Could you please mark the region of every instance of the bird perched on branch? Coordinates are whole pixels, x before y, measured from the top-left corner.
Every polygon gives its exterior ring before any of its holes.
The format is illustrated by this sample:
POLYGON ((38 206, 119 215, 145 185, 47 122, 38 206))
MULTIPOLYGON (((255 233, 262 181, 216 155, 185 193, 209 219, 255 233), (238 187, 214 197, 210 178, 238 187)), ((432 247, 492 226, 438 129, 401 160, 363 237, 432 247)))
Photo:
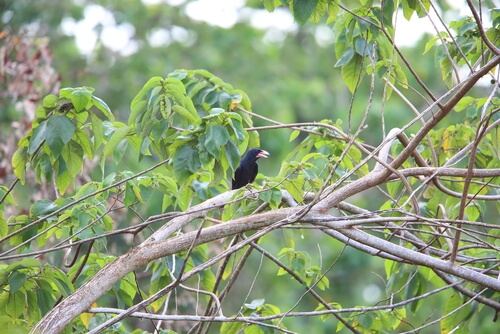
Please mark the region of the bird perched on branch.
POLYGON ((241 160, 239 165, 236 170, 232 182, 232 189, 238 189, 254 181, 256 176, 258 172, 258 166, 256 162, 259 158, 268 158, 269 154, 267 151, 260 149, 255 148, 250 150, 245 154, 241 160))

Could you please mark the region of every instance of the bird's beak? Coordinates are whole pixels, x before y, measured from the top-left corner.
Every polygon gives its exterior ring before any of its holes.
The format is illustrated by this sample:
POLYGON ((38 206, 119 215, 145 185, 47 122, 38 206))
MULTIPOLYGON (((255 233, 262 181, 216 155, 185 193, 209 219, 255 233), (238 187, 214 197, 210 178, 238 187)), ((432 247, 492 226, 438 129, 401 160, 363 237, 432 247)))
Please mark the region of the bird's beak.
POLYGON ((261 150, 257 155, 256 157, 259 158, 268 158, 270 156, 269 152, 265 151, 266 150, 261 150))

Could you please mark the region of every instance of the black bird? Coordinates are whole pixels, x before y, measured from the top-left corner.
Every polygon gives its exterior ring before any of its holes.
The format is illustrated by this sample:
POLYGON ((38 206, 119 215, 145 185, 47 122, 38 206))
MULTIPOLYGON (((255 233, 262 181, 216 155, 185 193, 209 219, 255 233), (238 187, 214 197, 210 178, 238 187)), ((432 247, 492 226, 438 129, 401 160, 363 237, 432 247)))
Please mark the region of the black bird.
POLYGON ((232 182, 232 189, 238 189, 254 181, 256 176, 258 172, 258 166, 256 162, 259 158, 268 158, 269 154, 267 151, 259 149, 253 148, 246 153, 241 160, 239 165, 236 170, 232 182))

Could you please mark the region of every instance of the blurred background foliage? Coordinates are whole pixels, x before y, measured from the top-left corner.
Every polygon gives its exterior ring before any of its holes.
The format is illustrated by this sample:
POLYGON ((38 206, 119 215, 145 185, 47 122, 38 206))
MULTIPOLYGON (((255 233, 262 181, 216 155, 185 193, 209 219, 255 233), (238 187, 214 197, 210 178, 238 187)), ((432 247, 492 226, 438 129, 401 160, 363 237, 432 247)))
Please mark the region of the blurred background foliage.
MULTIPOLYGON (((118 119, 124 120, 128 117, 130 101, 150 77, 169 73, 175 69, 184 68, 189 69, 204 68, 248 93, 252 101, 254 111, 282 122, 318 121, 324 119, 342 119, 347 127, 352 96, 343 83, 339 71, 333 67, 336 61, 333 46, 335 36, 325 23, 300 26, 294 23, 281 30, 270 24, 268 29, 259 28, 257 16, 268 15, 267 20, 274 20, 258 0, 248 1, 239 10, 238 21, 227 29, 195 20, 186 14, 191 1, 169 1, 178 5, 172 6, 160 1, 72 1, 55 4, 51 1, 7 0, 3 5, 11 10, 4 10, 2 25, 16 33, 25 31, 49 38, 53 59, 53 66, 61 75, 61 87, 93 86, 101 98, 109 104, 118 119), (89 46, 96 37, 94 48, 83 50, 78 48, 74 34, 89 29, 80 42, 89 46), (122 41, 120 50, 110 44, 113 39, 122 41)), ((388 115, 397 114, 399 118, 388 117, 386 121, 389 128, 411 119, 412 114, 401 100, 395 97, 385 102, 376 98, 369 114, 369 128, 360 136, 364 141, 376 143, 382 138, 381 111, 388 115)), ((432 91, 445 90, 434 63, 432 51, 422 58, 422 45, 404 50, 409 59, 420 59, 413 66, 432 91)), ((263 146, 279 161, 295 145, 288 142, 289 130, 261 132, 263 146)), ((351 126, 355 129, 367 106, 369 82, 366 78, 352 101, 351 126)), ((268 161, 263 163, 270 173, 277 173, 279 165, 268 161)), ((413 101, 418 109, 423 103, 415 95, 413 101)), ((382 89, 376 89, 375 94, 382 94, 382 89)), ((256 125, 262 125, 263 121, 255 120, 256 125)), ((425 39, 415 43, 425 43, 425 39)))
MULTIPOLYGON (((366 77, 353 96, 342 82, 340 71, 334 68, 336 61, 333 46, 335 37, 326 23, 298 25, 292 22, 285 28, 259 25, 257 18, 265 14, 271 22, 278 15, 291 18, 283 8, 269 15, 258 0, 240 1, 237 20, 212 24, 197 20, 188 14, 194 1, 89 0, 67 1, 41 0, 5 0, 0 3, 2 43, 10 36, 25 36, 32 39, 35 49, 45 42, 52 55, 51 65, 59 75, 61 87, 89 86, 95 88, 95 94, 107 103, 118 120, 125 122, 130 114, 130 102, 147 80, 154 76, 164 76, 176 69, 206 69, 247 93, 252 102, 254 112, 278 121, 287 123, 319 121, 325 119, 342 120, 346 132, 354 132, 368 105, 370 82, 366 77), (85 38, 77 35, 86 30, 85 38)), ((379 275, 384 276, 383 261, 332 242, 320 233, 304 231, 294 248, 310 252, 313 264, 325 266, 337 261, 335 270, 329 272, 331 299, 345 307, 373 304, 387 292, 379 275)), ((414 116, 405 103, 394 94, 386 102, 382 98, 382 85, 376 85, 373 103, 368 113, 368 127, 359 137, 367 143, 377 145, 383 137, 382 122, 387 129, 404 124, 414 116)), ((412 45, 403 49, 407 59, 419 59, 412 62, 413 68, 436 96, 447 90, 435 65, 433 52, 421 53, 430 36, 424 35, 412 45)), ((271 158, 260 162, 260 172, 272 177, 278 173, 282 160, 297 143, 288 141, 291 129, 260 131, 261 146, 271 153, 271 158)), ((301 289, 290 288, 288 284, 298 284, 285 276, 276 276, 276 280, 254 287, 248 300, 274 295, 273 299, 288 301, 290 309, 300 297, 301 289)), ((13 130, 11 125, 23 116, 16 109, 16 97, 4 95, 0 96, 0 142, 4 142, 13 130)), ((255 266, 245 266, 247 280, 238 281, 241 287, 231 290, 242 295, 231 298, 235 314, 251 285, 254 273, 261 261, 260 255, 253 254, 251 260, 255 266)), ((331 333, 336 326, 328 321, 322 326, 312 319, 301 318, 292 327, 296 332, 331 333)), ((265 248, 276 253, 283 247, 281 231, 276 231, 263 241, 265 248)), ((357 199, 362 207, 374 210, 382 204, 368 194, 357 199)), ((125 158, 121 165, 132 171, 143 170, 148 163, 125 158)), ((426 106, 417 92, 405 91, 406 95, 420 111, 426 106)), ((158 214, 162 203, 153 199, 147 215, 158 214)), ((440 6, 450 16, 458 14, 444 1, 439 1, 440 6)), ((435 309, 444 304, 446 295, 435 296, 435 309)), ((270 125, 254 117, 254 126, 270 125)), ((110 248, 119 246, 118 238, 110 240, 110 248)), ((262 271, 276 269, 264 261, 262 271)), ((407 74, 410 87, 416 87, 413 77, 407 74)), ((315 303, 307 299, 301 303, 315 303)), ((455 123, 453 116, 447 122, 455 123)), ((295 311, 301 311, 300 303, 295 311)), ((51 92, 45 90, 41 96, 51 92)))

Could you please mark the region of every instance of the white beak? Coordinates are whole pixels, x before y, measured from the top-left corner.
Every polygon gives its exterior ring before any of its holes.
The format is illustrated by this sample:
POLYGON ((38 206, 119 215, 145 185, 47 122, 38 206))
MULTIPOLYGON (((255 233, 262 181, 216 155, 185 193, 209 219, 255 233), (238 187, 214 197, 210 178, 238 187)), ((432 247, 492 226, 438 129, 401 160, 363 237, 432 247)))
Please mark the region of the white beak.
POLYGON ((269 152, 265 151, 266 150, 261 150, 257 155, 256 157, 259 158, 268 158, 270 156, 269 152))

